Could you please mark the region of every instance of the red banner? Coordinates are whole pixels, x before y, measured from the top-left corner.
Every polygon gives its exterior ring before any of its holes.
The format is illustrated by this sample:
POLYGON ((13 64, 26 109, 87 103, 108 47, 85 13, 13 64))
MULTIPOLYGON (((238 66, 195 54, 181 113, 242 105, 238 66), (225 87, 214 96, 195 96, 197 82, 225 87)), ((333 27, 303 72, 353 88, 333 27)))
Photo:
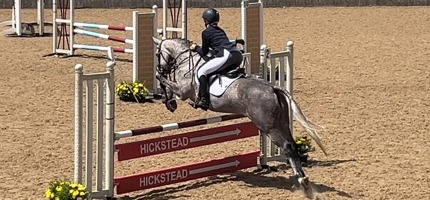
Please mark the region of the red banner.
POLYGON ((218 143, 240 139, 259 135, 259 129, 251 122, 242 123, 236 124, 213 128, 169 136, 141 141, 119 144, 115 145, 115 148, 118 153, 118 160, 121 161, 138 158, 154 155, 176 151, 186 149, 202 146, 218 143))
POLYGON ((116 178, 115 182, 117 185, 117 194, 122 194, 130 192, 152 188, 196 179, 220 174, 233 172, 239 170, 257 166, 257 161, 260 155, 260 151, 256 151, 219 159, 188 165, 159 170, 124 177, 116 178))

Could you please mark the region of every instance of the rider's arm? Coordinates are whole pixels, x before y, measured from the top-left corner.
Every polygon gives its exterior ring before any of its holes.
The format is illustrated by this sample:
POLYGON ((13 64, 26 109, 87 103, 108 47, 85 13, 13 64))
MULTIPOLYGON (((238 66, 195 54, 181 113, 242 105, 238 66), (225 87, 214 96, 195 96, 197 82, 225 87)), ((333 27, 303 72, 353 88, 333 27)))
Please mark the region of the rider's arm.
POLYGON ((210 38, 208 32, 209 31, 203 31, 202 34, 202 44, 201 48, 197 48, 197 50, 196 50, 199 54, 201 56, 207 56, 208 52, 209 54, 210 38))

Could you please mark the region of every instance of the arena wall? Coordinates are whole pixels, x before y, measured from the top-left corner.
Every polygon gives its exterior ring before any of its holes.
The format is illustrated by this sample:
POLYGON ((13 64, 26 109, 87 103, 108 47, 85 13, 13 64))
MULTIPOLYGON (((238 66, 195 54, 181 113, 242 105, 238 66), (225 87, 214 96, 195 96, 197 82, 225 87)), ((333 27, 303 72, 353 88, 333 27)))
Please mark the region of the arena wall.
MULTIPOLYGON (((339 6, 343 7, 364 6, 430 6, 430 0, 264 0, 265 7, 305 7, 328 6, 339 6)), ((85 0, 80 0, 76 2, 76 8, 150 8, 155 4, 162 8, 162 0, 85 0)), ((206 7, 210 6, 217 7, 240 7, 241 0, 213 0, 209 1, 195 0, 188 0, 188 7, 206 7)), ((14 0, 0 0, 0 8, 10 8, 13 4, 14 0)), ((22 8, 36 8, 36 1, 22 1, 22 8)), ((52 0, 46 0, 45 6, 49 9, 52 4, 52 0)))

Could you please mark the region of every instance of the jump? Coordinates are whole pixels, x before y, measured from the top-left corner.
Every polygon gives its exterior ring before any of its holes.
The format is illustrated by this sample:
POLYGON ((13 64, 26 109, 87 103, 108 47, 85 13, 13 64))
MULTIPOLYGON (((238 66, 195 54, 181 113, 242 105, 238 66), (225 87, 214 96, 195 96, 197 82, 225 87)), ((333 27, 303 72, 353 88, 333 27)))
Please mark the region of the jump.
MULTIPOLYGON (((242 68, 238 68, 237 64, 233 64, 229 66, 220 67, 218 71, 213 72, 208 78, 209 90, 209 99, 207 109, 217 112, 242 114, 250 119, 260 130, 262 134, 266 135, 271 139, 273 143, 282 148, 297 178, 299 184, 305 189, 309 189, 309 180, 302 168, 297 149, 293 136, 290 129, 289 119, 294 116, 311 137, 315 140, 324 153, 327 154, 326 150, 317 132, 323 128, 308 120, 298 105, 288 92, 282 88, 271 84, 263 80, 248 76, 243 72, 242 68), (289 116, 289 109, 290 105, 293 111, 293 116, 289 116)), ((202 91, 199 92, 199 82, 196 76, 200 67, 204 66, 207 61, 198 53, 191 51, 196 45, 187 40, 181 39, 167 39, 161 40, 154 37, 153 40, 157 47, 156 55, 158 60, 157 73, 157 78, 160 82, 161 89, 164 91, 166 108, 172 112, 177 109, 177 105, 175 101, 174 95, 178 96, 182 101, 190 100, 194 106, 197 103, 202 91), (171 80, 167 77, 175 77, 175 80, 171 80)))

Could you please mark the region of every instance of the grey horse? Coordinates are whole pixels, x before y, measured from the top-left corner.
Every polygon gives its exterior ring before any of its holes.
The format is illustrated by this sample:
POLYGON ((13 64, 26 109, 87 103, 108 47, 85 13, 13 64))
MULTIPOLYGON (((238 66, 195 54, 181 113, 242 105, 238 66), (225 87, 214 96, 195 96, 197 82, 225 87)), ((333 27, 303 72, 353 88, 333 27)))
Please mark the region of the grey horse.
MULTIPOLYGON (((287 91, 280 87, 275 86, 263 80, 252 77, 241 77, 233 82, 220 97, 211 95, 209 110, 217 112, 242 114, 247 117, 260 129, 261 133, 267 135, 275 145, 282 148, 294 172, 298 179, 299 184, 305 189, 309 189, 309 180, 302 168, 301 162, 298 156, 298 151, 291 132, 289 122, 289 105, 292 108, 294 117, 315 141, 327 156, 326 150, 317 132, 323 128, 308 120, 304 115, 295 101, 287 91)), ((160 81, 160 85, 165 93, 165 97, 164 102, 169 110, 173 113, 177 107, 174 95, 184 101, 189 99, 194 102, 197 97, 198 86, 196 83, 195 75, 199 66, 203 65, 205 61, 197 53, 193 52, 189 49, 191 42, 187 40, 179 39, 161 39, 153 38, 154 43, 158 46, 156 54, 158 61, 156 78, 160 81), (171 76, 174 76, 174 80, 171 80, 171 76)))

